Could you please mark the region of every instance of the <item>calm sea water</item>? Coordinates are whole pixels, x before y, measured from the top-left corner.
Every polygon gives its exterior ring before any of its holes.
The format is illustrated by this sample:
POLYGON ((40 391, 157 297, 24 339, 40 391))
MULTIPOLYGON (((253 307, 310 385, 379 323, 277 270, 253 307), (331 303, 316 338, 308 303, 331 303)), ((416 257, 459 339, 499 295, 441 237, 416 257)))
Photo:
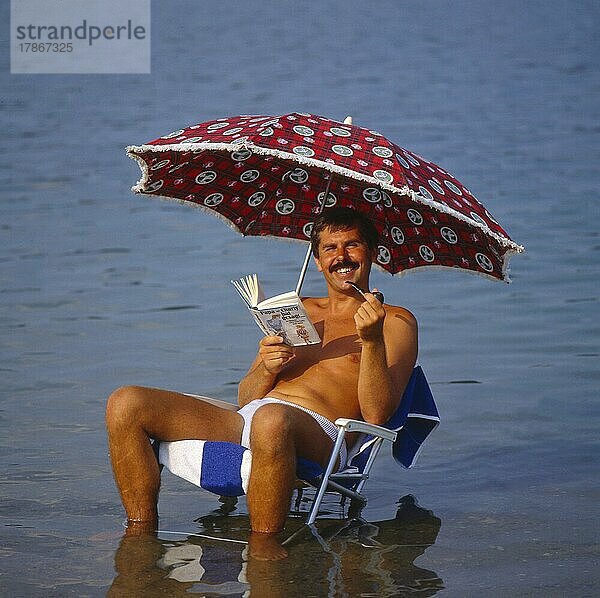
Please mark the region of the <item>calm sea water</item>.
MULTIPOLYGON (((0 466, 1 592, 11 596, 101 596, 198 594, 238 596, 251 589, 252 596, 398 596, 415 592, 451 596, 591 596, 598 592, 598 437, 600 241, 597 200, 599 141, 598 3, 592 1, 472 2, 174 2, 153 4, 152 76, 14 76, 1 72, 0 215, 0 288, 2 357, 0 466), (161 529, 181 532, 138 541, 121 540, 123 514, 108 463, 103 420, 104 400, 114 387, 130 382, 231 398, 255 350, 258 334, 227 281, 257 269, 272 294, 293 285, 303 253, 301 246, 239 237, 214 218, 179 205, 133 196, 128 189, 138 178, 137 166, 126 158, 122 149, 188 124, 239 113, 279 114, 293 110, 354 120, 443 165, 470 188, 528 251, 513 260, 511 286, 452 272, 422 272, 395 279, 378 272, 374 279, 390 302, 408 306, 420 320, 420 359, 432 384, 443 420, 413 471, 396 471, 386 457, 377 467, 362 525, 347 526, 333 516, 319 523, 319 538, 299 534, 284 565, 247 564, 242 544, 202 540, 192 532, 243 540, 249 527, 244 503, 226 518, 215 498, 165 475, 161 505, 161 529)), ((317 273, 312 272, 304 290, 312 295, 324 292, 317 273)), ((291 518, 288 533, 299 529, 301 521, 291 518)))

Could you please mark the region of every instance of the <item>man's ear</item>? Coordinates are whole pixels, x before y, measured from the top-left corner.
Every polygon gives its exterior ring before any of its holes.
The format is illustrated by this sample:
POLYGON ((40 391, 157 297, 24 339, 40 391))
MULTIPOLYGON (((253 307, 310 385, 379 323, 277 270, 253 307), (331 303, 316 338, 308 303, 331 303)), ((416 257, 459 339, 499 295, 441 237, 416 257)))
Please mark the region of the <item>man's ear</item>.
POLYGON ((314 261, 316 265, 318 271, 321 272, 323 271, 323 269, 320 263, 319 258, 313 256, 314 261))

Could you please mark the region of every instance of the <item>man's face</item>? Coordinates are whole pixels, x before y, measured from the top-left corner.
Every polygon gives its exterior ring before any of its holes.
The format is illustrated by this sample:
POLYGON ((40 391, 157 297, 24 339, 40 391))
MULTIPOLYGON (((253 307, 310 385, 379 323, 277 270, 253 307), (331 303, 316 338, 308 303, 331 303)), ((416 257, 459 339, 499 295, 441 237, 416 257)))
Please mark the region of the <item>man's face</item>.
POLYGON ((368 289, 368 281, 373 257, 372 253, 357 228, 352 228, 334 231, 326 228, 321 232, 318 249, 320 254, 315 260, 318 270, 322 272, 328 285, 336 290, 348 293, 351 288, 345 283, 349 280, 364 289, 368 289))

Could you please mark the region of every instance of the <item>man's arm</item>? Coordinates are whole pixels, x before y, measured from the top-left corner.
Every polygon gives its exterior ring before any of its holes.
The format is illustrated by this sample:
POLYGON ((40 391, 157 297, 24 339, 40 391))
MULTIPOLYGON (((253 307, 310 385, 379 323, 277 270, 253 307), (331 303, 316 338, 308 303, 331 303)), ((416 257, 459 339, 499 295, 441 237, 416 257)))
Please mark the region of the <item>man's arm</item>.
POLYGON ((238 403, 240 407, 255 399, 264 397, 274 388, 278 375, 285 366, 295 355, 293 348, 284 344, 282 336, 268 336, 261 339, 258 353, 248 372, 240 382, 238 388, 238 403))
POLYGON ((410 312, 401 308, 388 308, 388 315, 381 304, 372 294, 368 293, 364 302, 354 316, 358 335, 362 342, 362 349, 358 385, 358 398, 363 419, 367 422, 377 424, 385 423, 398 407, 404 389, 413 370, 417 355, 418 345, 418 332, 416 320, 410 312))

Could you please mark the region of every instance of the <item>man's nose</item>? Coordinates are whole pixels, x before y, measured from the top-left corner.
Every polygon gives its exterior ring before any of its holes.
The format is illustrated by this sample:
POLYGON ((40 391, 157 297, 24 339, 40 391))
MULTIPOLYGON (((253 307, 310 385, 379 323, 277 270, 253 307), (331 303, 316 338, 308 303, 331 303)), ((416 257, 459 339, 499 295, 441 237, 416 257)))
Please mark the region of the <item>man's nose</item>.
POLYGON ((347 256, 346 248, 342 247, 338 247, 336 253, 336 260, 341 261, 345 260, 347 256))

